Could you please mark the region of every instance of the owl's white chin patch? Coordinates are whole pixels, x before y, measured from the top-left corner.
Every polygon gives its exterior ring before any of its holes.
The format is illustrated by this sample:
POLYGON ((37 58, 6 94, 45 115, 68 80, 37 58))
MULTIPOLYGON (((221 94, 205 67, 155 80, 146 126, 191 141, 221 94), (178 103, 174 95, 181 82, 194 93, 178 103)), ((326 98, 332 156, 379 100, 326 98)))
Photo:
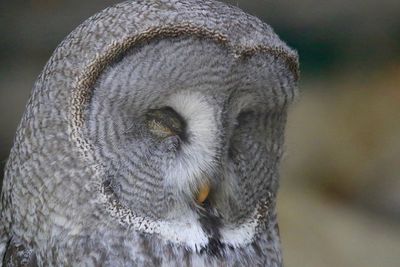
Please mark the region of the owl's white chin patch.
MULTIPOLYGON (((193 251, 199 252, 209 244, 209 237, 205 232, 200 224, 197 216, 194 212, 190 212, 183 216, 169 220, 156 220, 138 215, 132 210, 119 203, 118 199, 114 197, 113 192, 103 185, 100 189, 100 200, 103 204, 111 217, 117 220, 122 225, 133 231, 149 234, 157 236, 164 241, 174 243, 185 246, 193 251)), ((267 223, 270 213, 273 199, 272 194, 268 194, 265 198, 258 203, 253 212, 246 220, 238 224, 224 225, 221 229, 220 241, 224 244, 234 247, 242 247, 251 243, 257 236, 261 232, 266 230, 267 223)))
POLYGON ((186 92, 184 91, 173 95, 168 99, 166 104, 171 107, 182 116, 186 123, 187 140, 182 142, 181 149, 174 160, 167 169, 165 175, 166 186, 174 190, 175 195, 179 196, 182 192, 188 194, 193 194, 203 185, 209 183, 211 178, 207 174, 212 173, 215 168, 215 159, 217 158, 218 138, 218 132, 216 118, 217 111, 207 101, 202 94, 195 92, 186 92))

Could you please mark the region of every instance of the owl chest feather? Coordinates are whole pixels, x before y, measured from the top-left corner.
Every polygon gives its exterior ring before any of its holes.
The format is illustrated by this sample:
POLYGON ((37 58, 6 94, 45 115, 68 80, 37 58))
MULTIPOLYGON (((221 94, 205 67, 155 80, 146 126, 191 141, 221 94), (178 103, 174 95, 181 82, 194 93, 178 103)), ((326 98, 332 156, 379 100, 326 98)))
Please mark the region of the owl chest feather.
MULTIPOLYGON (((62 256, 71 255, 64 264, 68 265, 75 261, 78 264, 84 266, 267 266, 276 267, 281 266, 281 257, 279 249, 279 241, 275 238, 266 234, 259 237, 250 244, 239 248, 227 247, 219 247, 209 243, 207 247, 198 251, 194 251, 184 246, 167 242, 156 237, 152 236, 135 233, 123 235, 109 232, 98 233, 98 236, 91 236, 83 240, 77 240, 71 241, 74 245, 60 250, 62 256), (82 253, 86 251, 91 251, 90 255, 82 253), (78 257, 83 254, 81 258, 78 257)), ((61 256, 57 253, 52 255, 46 255, 52 258, 61 256)), ((50 262, 46 258, 43 262, 50 262)))

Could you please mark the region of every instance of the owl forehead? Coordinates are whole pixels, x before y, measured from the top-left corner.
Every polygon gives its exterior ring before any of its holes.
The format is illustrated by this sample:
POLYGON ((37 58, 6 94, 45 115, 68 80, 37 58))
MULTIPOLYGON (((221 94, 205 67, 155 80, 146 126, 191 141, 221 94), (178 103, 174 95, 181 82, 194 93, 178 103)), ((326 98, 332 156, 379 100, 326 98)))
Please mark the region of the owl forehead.
MULTIPOLYGON (((283 87, 282 83, 288 82, 280 79, 276 71, 279 59, 267 57, 260 55, 249 58, 240 58, 236 57, 233 50, 211 39, 187 36, 170 38, 158 38, 133 48, 125 54, 122 58, 105 69, 95 87, 94 92, 102 96, 108 96, 104 100, 121 101, 144 108, 146 104, 156 105, 166 101, 172 95, 182 92, 195 92, 208 97, 207 99, 217 105, 229 104, 243 106, 251 104, 268 105, 274 106, 279 105, 279 96, 284 96, 288 94, 283 87)), ((289 95, 293 93, 293 88, 289 88, 289 95)))
POLYGON ((170 92, 175 89, 193 89, 207 91, 213 89, 216 91, 221 89, 227 85, 227 81, 230 77, 232 70, 232 59, 228 55, 228 51, 209 40, 194 39, 190 37, 184 37, 182 38, 174 38, 158 39, 132 49, 117 63, 107 68, 100 78, 100 84, 107 87, 113 84, 118 87, 123 87, 130 91, 145 91, 148 96, 162 92, 170 92))
MULTIPOLYGON (((216 1, 190 0, 186 1, 172 0, 161 1, 128 1, 107 9, 91 17, 69 35, 67 39, 57 49, 50 60, 43 73, 51 75, 57 73, 64 80, 63 87, 67 87, 69 93, 68 101, 71 135, 84 155, 91 150, 90 145, 80 130, 85 122, 85 112, 95 92, 99 88, 99 82, 104 75, 105 71, 125 58, 135 47, 146 46, 156 39, 174 38, 188 36, 199 39, 206 39, 226 48, 231 53, 231 65, 247 67, 248 71, 239 73, 235 76, 237 81, 241 81, 241 86, 237 86, 238 95, 248 95, 249 90, 257 94, 255 103, 260 102, 269 108, 284 106, 293 98, 298 76, 298 62, 297 53, 292 50, 283 42, 279 38, 268 25, 236 8, 216 1), (258 88, 268 90, 254 90, 258 88)), ((154 88, 161 84, 148 79, 140 91, 139 83, 134 86, 135 90, 129 91, 131 96, 138 96, 134 103, 150 103, 149 98, 158 92, 154 88), (149 87, 154 90, 146 89, 147 94, 136 94, 149 87)), ((180 88, 177 86, 166 86, 177 79, 164 79, 165 85, 161 88, 180 88)), ((234 88, 220 77, 216 80, 223 81, 225 87, 234 88)), ((202 88, 207 87, 211 83, 202 80, 202 88)), ((217 91, 216 86, 212 89, 210 85, 207 89, 217 91)), ((126 83, 125 88, 122 92, 130 89, 126 83)), ((155 75, 156 72, 150 71, 146 73, 155 75)), ((61 86, 56 90, 63 90, 61 86)), ((193 79, 190 85, 194 86, 193 79)))

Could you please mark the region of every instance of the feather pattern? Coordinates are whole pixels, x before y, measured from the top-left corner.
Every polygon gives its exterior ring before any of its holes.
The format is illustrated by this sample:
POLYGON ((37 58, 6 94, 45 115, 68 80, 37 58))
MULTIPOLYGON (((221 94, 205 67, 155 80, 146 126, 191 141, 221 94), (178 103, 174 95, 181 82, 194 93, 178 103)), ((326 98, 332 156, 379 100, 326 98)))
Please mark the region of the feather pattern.
POLYGON ((79 26, 58 46, 35 83, 7 163, 1 196, 0 215, 0 266, 13 266, 15 261, 33 262, 39 266, 281 266, 282 261, 275 206, 279 177, 279 164, 282 154, 287 108, 297 94, 298 56, 273 31, 270 26, 234 7, 211 0, 140 0, 120 3, 93 16, 79 26), (148 110, 174 110, 157 118, 165 130, 171 122, 182 120, 182 124, 170 126, 183 134, 162 136, 149 129, 148 110), (205 183, 211 188, 204 203, 196 203, 196 195, 205 183))

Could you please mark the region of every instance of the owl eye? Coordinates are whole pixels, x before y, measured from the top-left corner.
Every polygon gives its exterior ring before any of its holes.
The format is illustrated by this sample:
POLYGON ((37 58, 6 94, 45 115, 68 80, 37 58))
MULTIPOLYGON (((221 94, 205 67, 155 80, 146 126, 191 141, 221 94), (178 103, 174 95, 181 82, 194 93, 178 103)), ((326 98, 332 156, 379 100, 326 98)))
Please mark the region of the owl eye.
POLYGON ((237 129, 240 126, 244 125, 249 121, 251 121, 254 116, 254 111, 250 110, 247 110, 240 112, 236 119, 236 122, 235 125, 237 129))
POLYGON ((170 107, 163 107, 159 109, 152 109, 147 112, 145 116, 147 125, 151 133, 157 136, 162 138, 166 138, 172 136, 178 136, 182 138, 184 137, 185 123, 183 119, 175 110, 170 107))

